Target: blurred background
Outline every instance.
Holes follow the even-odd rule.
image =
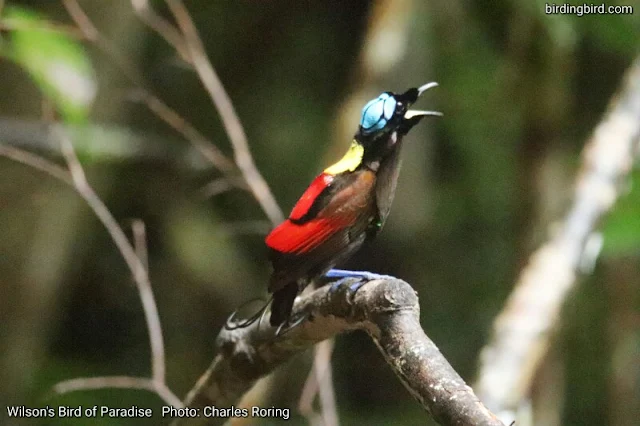
[[[187,1],[207,52],[243,123],[254,159],[285,215],[315,175],[342,155],[356,129],[362,104],[382,91],[401,91],[435,80],[441,85],[420,99],[419,108],[443,111],[443,119],[425,120],[408,136],[394,208],[381,236],[344,266],[398,276],[413,285],[420,297],[422,326],[459,373],[472,383],[479,352],[528,255],[544,241],[569,204],[581,150],[635,56],[640,52],[640,1],[622,2],[635,8],[633,15],[547,15],[542,1],[506,0],[491,3],[449,0],[314,1]],[[139,102],[138,90],[142,84],[187,120],[230,159],[234,154],[217,112],[197,76],[169,44],[140,21],[128,0],[78,2],[106,43],[85,41],[61,2],[48,0],[0,2],[0,144],[22,148],[64,165],[58,144],[50,140],[43,124],[53,105],[68,126],[89,181],[128,235],[136,218],[146,223],[150,275],[165,338],[168,386],[181,398],[215,357],[215,337],[232,309],[253,296],[264,296],[269,269],[263,240],[272,225],[250,192],[234,187],[193,145]],[[51,386],[67,378],[107,375],[149,376],[150,371],[148,335],[139,296],[123,258],[94,214],[72,188],[34,169],[0,156],[0,405],[96,405],[160,407],[163,401],[151,393],[129,390],[87,391],[52,397]],[[554,347],[533,389],[555,403],[543,406],[551,425],[635,425],[640,415],[640,175],[634,171],[628,190],[604,224],[604,249],[592,274],[584,278],[565,306]],[[340,425],[431,425],[425,413],[400,384],[366,334],[358,333],[338,337],[332,364]],[[279,370],[266,400],[269,406],[296,408],[311,360],[303,355]],[[141,420],[77,419],[72,424],[146,424]],[[150,2],[160,15],[173,22],[166,4]],[[69,420],[48,419],[24,424],[69,425]],[[39,32],[28,28],[50,26],[58,30]],[[307,424],[296,413],[289,424]],[[267,420],[255,424],[276,425],[285,421]]]

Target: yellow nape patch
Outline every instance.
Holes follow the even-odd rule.
[[[349,171],[351,172],[355,170],[362,162],[363,157],[364,153],[364,147],[360,144],[353,140],[350,147],[345,155],[336,163],[324,170],[324,173],[334,175]]]

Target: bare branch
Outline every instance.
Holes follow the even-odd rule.
[[[73,186],[73,182],[70,173],[58,165],[38,155],[16,148],[6,145],[0,144],[0,155],[36,169],[46,173],[55,178],[69,185]]]
[[[57,383],[52,389],[53,392],[60,395],[72,392],[113,388],[146,390],[157,394],[164,402],[175,407],[183,407],[182,403],[164,384],[152,379],[126,376],[107,376],[105,377],[77,378]]]
[[[132,7],[142,22],[162,37],[172,46],[183,60],[188,63],[192,63],[189,53],[185,44],[181,33],[173,25],[158,14],[150,6],[148,0],[131,0]]]
[[[156,381],[163,383],[165,376],[164,368],[165,362],[163,337],[157,309],[147,270],[135,251],[125,234],[106,206],[94,191],[87,181],[81,165],[76,155],[71,141],[61,128],[54,128],[73,179],[74,186],[79,194],[88,204],[105,227],[122,255],[133,276],[139,292],[148,329],[152,355],[153,376]]]
[[[92,390],[108,388],[140,389],[153,391],[154,383],[151,379],[126,376],[106,376],[104,377],[98,377],[76,378],[60,382],[53,386],[52,390],[57,394],[61,395],[72,392],[86,390]]]
[[[148,390],[153,383],[154,388],[164,389],[165,373],[164,346],[159,318],[146,266],[142,260],[140,251],[144,246],[144,229],[134,225],[138,254],[127,238],[125,234],[102,201],[88,183],[83,169],[78,159],[70,139],[62,129],[54,129],[59,139],[62,152],[66,160],[70,174],[54,164],[33,155],[6,147],[0,154],[40,169],[74,187],[78,193],[87,203],[105,227],[121,253],[135,280],[143,306],[151,343],[153,379],[148,383],[134,378],[125,378],[125,383],[135,383]],[[244,131],[229,98],[208,59],[191,18],[181,2],[177,1],[169,4],[184,34],[184,40],[178,38],[179,34],[172,26],[153,14],[146,13],[146,23],[159,32],[185,57],[193,58],[193,64],[219,113],[234,148],[235,162],[248,186],[273,224],[279,223],[283,216],[266,183],[253,163]],[[181,117],[149,92],[142,88],[142,76],[126,59],[121,56],[110,42],[104,38],[76,0],[61,0],[64,6],[78,27],[81,35],[101,48],[115,60],[128,78],[140,87],[139,98],[157,115],[186,136],[215,165],[222,171],[230,174],[234,169],[219,150],[211,144],[207,144],[205,139]],[[138,12],[144,12],[145,1],[132,2]],[[82,383],[86,386],[102,382],[79,379],[75,384]],[[189,56],[181,48],[182,44],[188,48]],[[105,383],[124,383],[117,380],[111,381]]]
[[[321,410],[324,426],[338,426],[339,424],[335,394],[335,390],[333,385],[332,368],[331,358],[333,353],[334,342],[331,338],[316,345],[316,355],[314,358],[314,369],[318,378],[319,394],[321,405]]]
[[[144,232],[139,223],[134,223],[134,234],[138,249],[138,254],[132,247],[123,231],[108,209],[89,184],[69,138],[59,125],[51,129],[60,142],[62,152],[65,157],[70,173],[54,163],[38,156],[16,148],[0,145],[0,155],[40,170],[69,185],[82,197],[105,227],[121,253],[135,280],[142,303],[149,335],[152,357],[152,379],[146,379],[123,376],[103,378],[81,378],[62,382],[54,386],[54,392],[63,393],[83,389],[95,389],[109,387],[144,389],[157,393],[163,400],[177,407],[181,407],[182,403],[165,385],[165,361],[163,337],[158,313],[145,264],[146,255],[142,257],[144,245]]]
[[[139,287],[140,296],[143,303],[150,341],[152,370],[152,376],[158,383],[165,383],[165,357],[162,330],[149,280],[142,284],[146,287],[144,292]],[[140,261],[138,266],[145,269],[139,272],[148,274],[148,256],[146,244],[146,232],[144,222],[140,220],[134,220],[132,228],[134,239],[136,256]]]
[[[318,344],[315,349],[312,367],[309,372],[306,380],[301,392],[300,398],[298,404],[298,409],[301,415],[305,417],[309,426],[323,426],[322,415],[315,411],[313,405],[315,398],[318,393],[319,389],[318,379],[316,371],[316,366],[319,366]],[[331,338],[326,341],[331,343]],[[331,365],[330,361],[328,365]]]
[[[313,367],[308,376],[300,396],[299,406],[299,410],[307,419],[310,425],[338,426],[339,424],[331,369],[332,365],[331,361],[334,345],[333,339],[327,339],[316,345],[313,363]],[[313,402],[316,395],[319,395],[321,406],[321,414],[316,413],[313,408]]]
[[[139,88],[134,91],[131,99],[142,103],[167,124],[182,135],[206,158],[217,168],[226,175],[229,180],[235,182],[238,180],[233,176],[235,169],[234,163],[230,160],[212,143],[193,126],[174,110],[157,97],[145,89]],[[246,186],[235,184],[234,186],[242,188],[246,188]]]
[[[136,281],[147,281],[148,277],[145,269],[136,255],[132,246],[129,242],[126,236],[103,202],[99,198],[88,183],[83,169],[76,155],[71,141],[61,128],[56,128],[54,131],[60,142],[62,151],[70,171],[75,189],[89,205],[108,231],[122,255]]]
[[[100,34],[89,18],[80,6],[77,0],[61,0],[65,8],[71,17],[88,40],[96,42],[100,39]]]
[[[150,91],[144,88],[143,79],[139,71],[125,58],[118,51],[108,40],[103,37],[76,0],[62,0],[65,7],[86,38],[93,42],[112,58],[131,82],[137,86],[132,98],[142,103],[167,124],[180,133],[227,178],[232,186],[250,190],[273,225],[283,221],[283,215],[268,186],[254,164],[246,140],[246,136],[230,100],[207,58],[196,30],[184,6],[179,4],[178,9],[183,12],[182,17],[190,23],[197,46],[194,50],[200,53],[198,57],[200,65],[191,59],[193,53],[189,44],[189,35],[182,36],[172,25],[164,20],[151,9],[145,0],[132,0],[132,4],[142,21],[168,41],[188,63],[192,64],[200,76],[207,89],[213,87],[214,91],[208,90],[214,103],[220,114],[234,149],[235,163],[229,160],[218,147],[206,138],[186,120]],[[238,168],[245,182],[241,182],[235,174]],[[214,85],[209,84],[212,76]],[[208,76],[206,82],[202,75]]]
[[[228,176],[230,180],[237,181],[234,176],[236,169],[234,163],[230,160],[210,141],[206,138],[186,120],[150,91],[144,87],[144,80],[135,66],[128,61],[111,42],[102,36],[88,16],[82,9],[76,0],[62,0],[66,9],[86,39],[94,43],[108,55],[114,61],[124,74],[136,87],[131,98],[136,101],[141,103],[168,125],[181,134],[209,161],[224,174]],[[235,185],[241,188],[243,186]]]
[[[134,240],[134,245],[136,254],[140,260],[145,269],[149,272],[148,259],[148,252],[146,240],[146,229],[145,225],[143,221],[139,219],[134,219],[132,225],[132,229]]]
[[[216,179],[211,181],[204,186],[199,190],[203,197],[207,198],[211,198],[215,196],[226,192],[234,188],[227,179]]]
[[[225,129],[233,148],[235,160],[252,193],[272,223],[276,225],[283,221],[284,216],[265,180],[257,169],[251,156],[245,132],[231,101],[207,56],[197,30],[187,10],[181,0],[166,0],[185,38],[185,42],[191,58],[193,65],[201,80],[222,120]]]
[[[330,291],[328,285],[297,299],[293,315],[308,314],[309,319],[283,336],[274,338],[274,329],[266,326],[260,328],[258,322],[247,328],[221,332],[218,337],[219,352],[210,367],[187,396],[185,406],[198,408],[206,406],[228,407],[236,403],[245,392],[260,378],[295,355],[317,343],[343,332],[359,329],[366,331],[372,338],[395,373],[409,391],[440,425],[503,425],[482,404],[424,333],[419,322],[419,308],[417,295],[410,285],[398,279],[370,281],[354,294],[345,286],[336,291]],[[222,419],[176,419],[175,425],[218,424]]]
[[[621,186],[633,166],[634,156],[638,156],[640,132],[640,57],[628,72],[623,86],[584,149],[582,169],[577,179],[573,204],[557,231],[550,240],[531,256],[504,308],[495,321],[491,341],[481,352],[478,392],[483,401],[503,418],[513,419],[519,405],[529,392],[532,380],[547,352],[565,300],[576,285],[576,278],[584,265],[593,264],[598,255],[600,244],[592,244],[598,237],[596,229],[601,219],[613,206],[621,190]]]

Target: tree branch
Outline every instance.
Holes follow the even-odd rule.
[[[200,173],[209,169],[211,164],[189,144],[183,144],[179,138],[165,134],[146,132],[141,132],[111,124],[90,124],[83,126],[77,126],[60,123],[58,125],[77,143],[76,150],[80,156],[88,155],[96,162],[106,163],[149,162],[159,163],[186,173]],[[51,135],[47,121],[4,117],[0,116],[0,140],[3,145],[25,152],[30,151],[39,153],[49,159],[62,157],[59,141]],[[232,179],[226,175],[218,179]],[[242,179],[235,173],[237,182]],[[233,183],[229,183],[230,187],[234,188]]]
[[[219,115],[233,148],[235,161],[250,190],[274,226],[278,224],[284,220],[284,216],[279,206],[275,200],[268,185],[256,167],[250,152],[246,134],[231,100],[210,61],[196,27],[189,13],[181,0],[165,0],[184,36],[184,42],[192,62],[193,66]]]
[[[397,279],[370,281],[354,294],[344,284],[338,291],[330,291],[328,285],[296,299],[293,315],[309,314],[309,319],[282,336],[274,338],[274,329],[258,322],[244,329],[222,330],[217,341],[219,352],[210,367],[187,396],[185,406],[199,408],[206,406],[228,407],[236,403],[256,381],[295,355],[336,334],[359,329],[368,332],[395,373],[409,391],[438,423],[445,425],[503,425],[482,404],[462,379],[449,364],[432,341],[426,336],[420,325],[418,297],[409,284]],[[222,424],[224,418],[175,419],[175,425]]]
[[[517,409],[528,393],[535,374],[547,352],[565,300],[575,286],[577,274],[592,267],[599,253],[601,238],[596,232],[596,228],[605,214],[610,211],[620,193],[621,186],[633,166],[634,158],[639,156],[640,124],[640,57],[632,66],[618,95],[614,97],[608,111],[584,149],[582,169],[577,179],[573,204],[554,236],[531,256],[504,308],[495,321],[491,340],[481,353],[478,392],[483,401],[502,418],[515,419]]]
[[[121,254],[135,281],[142,304],[149,336],[151,351],[152,379],[128,377],[79,378],[66,381],[54,386],[54,392],[62,393],[85,389],[95,389],[109,387],[127,387],[149,390],[158,394],[164,401],[177,407],[181,407],[181,401],[167,388],[165,380],[165,355],[161,324],[146,265],[146,250],[143,246],[144,233],[139,222],[133,227],[136,240],[136,247],[132,246],[119,224],[88,182],[83,168],[79,161],[70,138],[60,125],[51,125],[51,133],[59,142],[68,167],[68,171],[53,163],[37,155],[16,148],[0,145],[0,155],[40,170],[72,187],[85,201],[106,229]],[[144,259],[138,255],[144,253]]]
[[[334,347],[334,339],[328,339],[321,342],[315,346],[314,362],[312,368],[305,381],[298,405],[299,412],[307,419],[310,426],[338,426],[339,422],[335,398],[335,393],[333,388],[332,367],[331,359]],[[316,395],[318,395],[321,409],[320,413],[316,413],[313,408],[313,403]]]
[[[284,220],[284,216],[268,185],[258,170],[252,158],[244,129],[229,97],[206,54],[205,48],[189,13],[180,0],[165,0],[178,24],[179,30],[163,19],[152,10],[146,0],[132,0],[132,6],[142,21],[171,44],[182,58],[192,65],[218,112],[235,154],[233,164],[218,147],[211,143],[195,128],[150,91],[144,88],[143,81],[139,71],[101,34],[76,0],[61,0],[64,6],[87,40],[91,41],[108,54],[118,65],[123,72],[137,87],[134,98],[144,104],[152,112],[181,134],[229,179],[230,184],[250,191],[274,226]],[[234,175],[237,168],[245,182],[239,183]]]
[[[103,377],[96,377],[76,378],[57,383],[52,389],[53,393],[60,395],[72,392],[91,390],[108,389],[132,389],[145,390],[156,394],[166,403],[178,408],[182,408],[182,403],[164,383],[154,379],[126,376],[107,376]]]
[[[82,8],[77,0],[62,0],[63,5],[86,40],[90,41],[103,51],[119,68],[125,77],[133,83],[136,87],[131,96],[132,100],[142,103],[153,113],[172,128],[181,134],[208,160],[225,175],[231,178],[235,173],[235,166],[216,145],[207,140],[196,128],[149,90],[145,88],[144,80],[140,72],[118,49],[112,42],[102,35]]]

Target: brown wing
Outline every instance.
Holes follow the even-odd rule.
[[[304,278],[311,279],[331,268],[338,262],[349,256],[358,249],[364,240],[365,233],[376,213],[375,195],[376,175],[368,170],[360,170],[345,176],[340,176],[336,179],[344,178],[348,179],[348,183],[335,192],[322,210],[318,212],[316,217],[303,224],[297,224],[291,221],[285,222],[287,228],[282,230],[283,234],[279,239],[285,238],[285,231],[295,239],[298,250],[287,252],[280,251],[272,248],[271,255],[274,271],[269,286],[269,292],[278,291],[286,285]]]

